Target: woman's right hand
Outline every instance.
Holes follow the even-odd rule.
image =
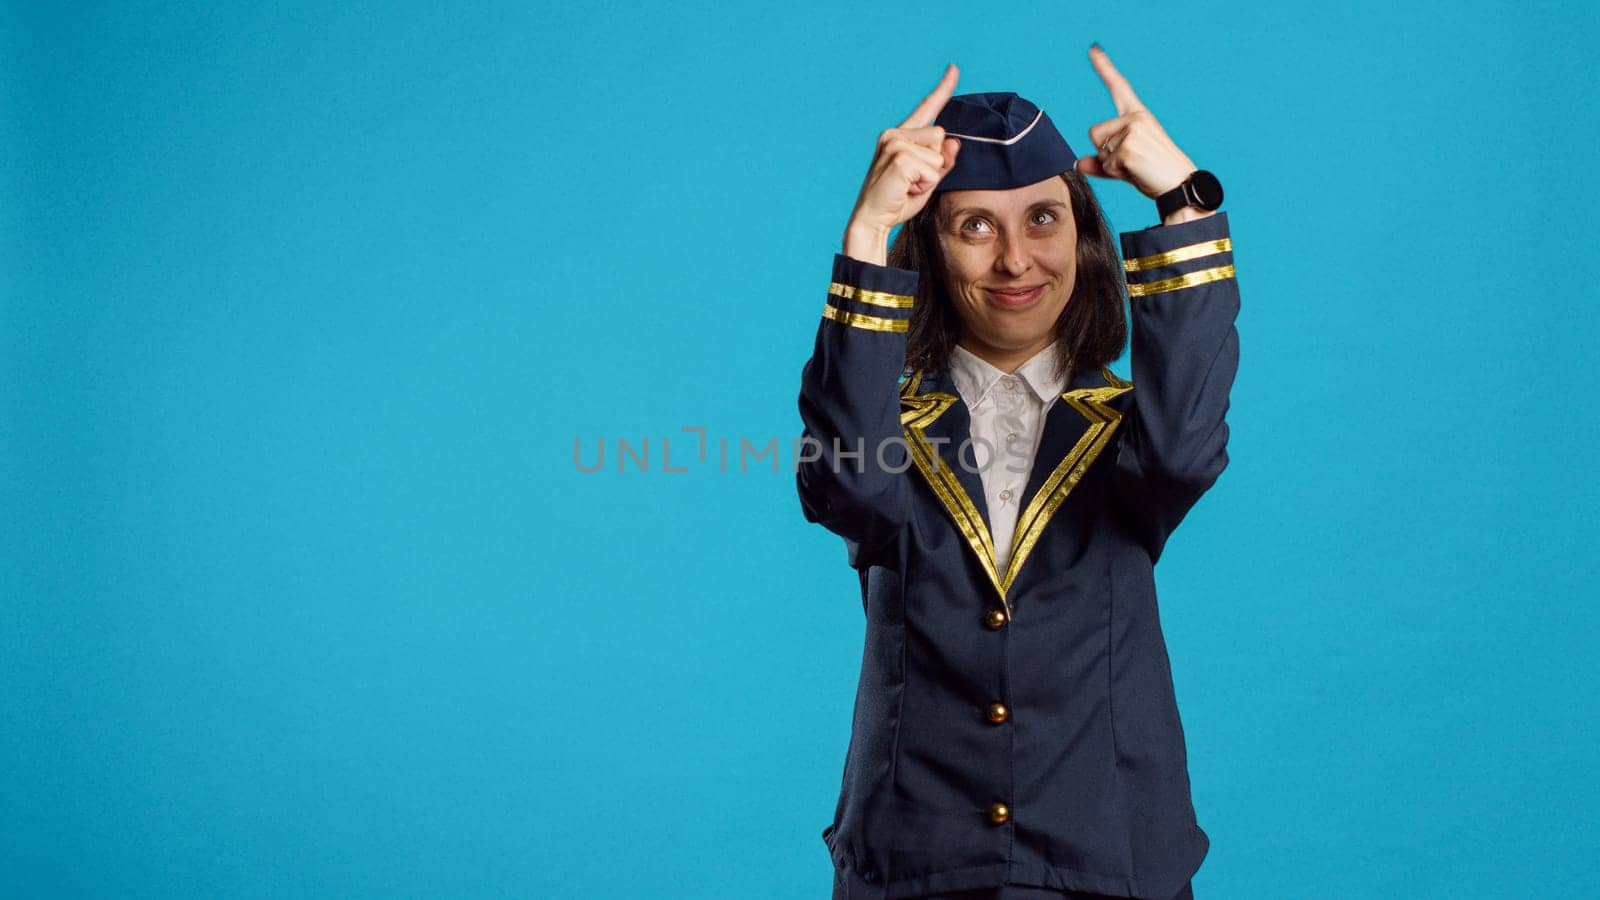
[[[925,208],[937,184],[953,166],[961,145],[957,138],[946,138],[943,128],[932,124],[953,93],[960,73],[955,65],[950,63],[938,85],[900,125],[886,130],[879,135],[877,148],[845,232],[843,252],[846,256],[880,265],[886,264],[888,236],[892,229]]]

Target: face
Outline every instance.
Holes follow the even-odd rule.
[[[1077,238],[1068,185],[1057,176],[1026,186],[1003,190],[955,190],[940,194],[939,238],[946,263],[946,288],[963,324],[959,344],[1008,372],[1055,340],[1055,326],[1075,287]]]

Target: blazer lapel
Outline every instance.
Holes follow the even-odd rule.
[[[995,562],[987,508],[980,475],[974,468],[971,447],[966,455],[968,465],[963,465],[960,458],[962,444],[970,438],[970,415],[949,377],[947,367],[926,372],[915,372],[901,387],[902,428],[913,463],[931,488],[1003,601],[1004,592]]]
[[[1108,403],[1112,398],[1131,389],[1133,385],[1103,367],[1078,374],[1047,412],[1044,429],[1025,490],[1023,504],[1014,533],[1007,571],[1002,575],[1002,586],[1009,589],[1051,519],[1110,440],[1121,420],[1121,413]]]
[[[1011,615],[1007,592],[1053,515],[1112,436],[1122,415],[1107,402],[1133,386],[1105,369],[1080,373],[1047,412],[1044,430],[1028,480],[1006,571],[996,568],[986,500],[970,446],[963,458],[960,447],[970,438],[970,415],[949,377],[948,366],[933,370],[913,373],[901,387],[902,425],[912,461],[934,492]]]

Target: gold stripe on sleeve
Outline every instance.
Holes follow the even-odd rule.
[[[837,282],[830,282],[828,293],[846,299],[854,299],[867,304],[878,306],[903,309],[913,307],[915,297],[886,292],[862,289],[854,286]]]
[[[1225,237],[1218,239],[1179,247],[1162,253],[1128,259],[1124,261],[1124,269],[1128,272],[1142,271],[1217,253],[1231,251],[1231,238]]]
[[[841,309],[830,303],[824,303],[823,317],[851,326],[873,331],[903,333],[909,331],[910,319],[896,319],[866,315]]]
[[[1178,276],[1144,284],[1128,284],[1129,297],[1139,297],[1177,290],[1186,287],[1218,281],[1236,276],[1233,264],[1229,264],[1195,271]]]

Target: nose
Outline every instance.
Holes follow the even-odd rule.
[[[1000,252],[996,261],[996,268],[1014,277],[1024,274],[1032,267],[1031,255],[1024,240],[1014,237],[1007,237],[1000,242]]]

